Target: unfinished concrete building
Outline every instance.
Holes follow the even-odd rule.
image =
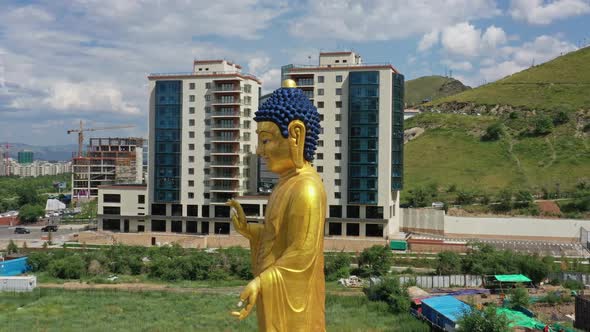
[[[129,137],[131,138],[91,138],[86,152],[79,156],[74,157],[72,163],[72,197],[76,199],[85,198],[96,198],[98,195],[98,186],[102,185],[125,184],[140,184],[144,182],[143,171],[143,150],[144,138]]]

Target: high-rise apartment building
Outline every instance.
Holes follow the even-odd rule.
[[[31,151],[25,151],[27,150],[23,151],[19,151],[17,155],[17,159],[19,164],[29,164],[33,163],[34,155],[35,154]]]
[[[317,107],[321,117],[323,130],[313,164],[324,181],[329,208],[326,231],[326,235],[371,236],[389,236],[399,232],[399,192],[403,185],[403,115],[404,77],[391,64],[363,64],[361,57],[353,52],[320,53],[318,66],[306,66],[288,65],[283,67],[282,77],[293,79]]]
[[[148,198],[151,227],[145,230],[181,230],[191,233],[229,233],[229,208],[224,203],[229,199],[256,190],[256,161],[254,157],[256,141],[254,114],[257,108],[260,91],[260,81],[254,76],[242,73],[239,65],[223,60],[208,60],[193,62],[193,71],[189,73],[153,74],[149,76],[150,103],[149,108],[149,161]]]

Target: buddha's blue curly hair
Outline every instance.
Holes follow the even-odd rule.
[[[313,103],[308,99],[300,89],[296,88],[280,88],[275,90],[269,99],[261,105],[255,113],[254,120],[258,122],[266,121],[270,121],[276,124],[279,128],[284,139],[288,137],[288,126],[291,121],[296,120],[301,120],[306,125],[306,134],[304,148],[304,158],[309,162],[313,161],[320,131],[320,115]]]

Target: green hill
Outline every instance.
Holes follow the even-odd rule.
[[[424,106],[441,112],[427,112],[406,121],[405,128],[420,127],[426,129],[424,133],[405,145],[405,191],[426,186],[437,187],[441,193],[449,187],[493,195],[505,188],[516,190],[528,190],[540,194],[544,192],[574,192],[577,183],[590,180],[590,47],[557,58],[551,61],[515,74],[493,83],[434,101]],[[498,128],[499,138],[483,140],[485,133],[492,125]]]
[[[471,88],[464,85],[459,81],[452,78],[440,76],[425,76],[413,80],[405,81],[405,102],[410,106],[421,104],[425,100],[433,100],[458,93]]]
[[[432,101],[425,106],[435,107],[457,103],[473,103],[479,105],[508,105],[530,109],[540,109],[551,110],[557,108],[569,109],[573,110],[590,107],[590,52],[590,46],[567,54],[546,63],[519,72],[492,83],[454,95]]]

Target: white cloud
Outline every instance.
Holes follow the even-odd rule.
[[[488,27],[482,35],[481,29],[478,29],[473,25],[468,22],[462,22],[445,28],[442,32],[441,40],[443,47],[448,53],[461,56],[473,57],[480,55],[485,52],[494,52],[496,48],[507,42],[507,36],[503,29],[493,25]]]
[[[291,30],[294,35],[304,38],[333,39],[360,41],[399,39],[414,35],[429,33],[436,29],[440,29],[457,21],[474,19],[494,16],[499,13],[494,0],[444,0],[427,2],[419,1],[393,0],[365,0],[361,1],[345,0],[309,0],[305,8],[304,17],[294,22]]]
[[[440,62],[448,67],[449,69],[454,70],[465,71],[469,71],[473,69],[473,65],[468,61],[460,61],[444,60]]]
[[[504,61],[489,67],[484,67],[480,69],[481,77],[486,80],[484,81],[491,82],[525,69],[526,67],[515,62],[516,61]]]
[[[281,86],[281,71],[280,69],[272,68],[274,69],[270,69],[263,73],[260,77],[263,83],[263,87],[262,88],[263,92],[261,93],[265,94],[273,91]]]
[[[420,41],[418,47],[418,51],[424,51],[429,49],[435,45],[439,42],[439,37],[440,33],[438,30],[434,30],[429,33],[425,34]]]
[[[511,3],[509,12],[514,19],[522,20],[532,24],[536,24],[540,25],[549,24],[553,21],[579,15],[590,13],[590,2],[587,0],[556,0],[552,1],[536,0],[512,0]]]
[[[469,56],[475,56],[479,54],[481,39],[481,31],[466,21],[444,29],[442,33],[442,39],[441,37],[442,44],[445,50],[453,54]]]

